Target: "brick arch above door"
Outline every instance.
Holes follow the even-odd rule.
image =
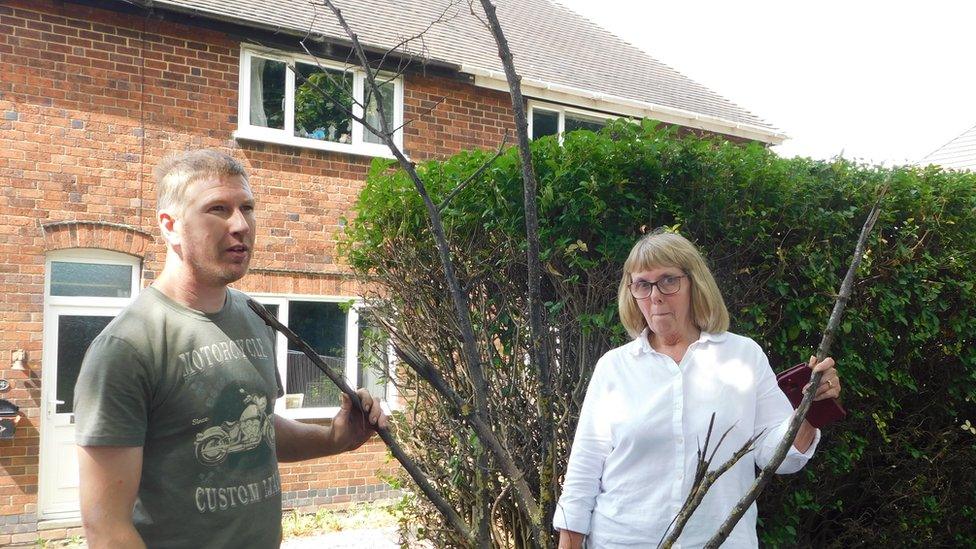
[[[154,245],[154,239],[150,233],[128,225],[114,223],[91,221],[63,221],[42,224],[45,252],[75,248],[96,248],[125,253],[141,258],[145,258],[146,252]]]

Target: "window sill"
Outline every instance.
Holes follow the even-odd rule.
[[[283,135],[270,135],[260,130],[256,131],[249,128],[237,129],[233,134],[233,139],[277,144],[302,148],[327,151],[361,156],[394,159],[393,155],[385,145],[367,144],[356,145],[315,140]]]

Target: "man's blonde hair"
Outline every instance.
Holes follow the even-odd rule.
[[[247,172],[240,162],[224,152],[212,149],[199,149],[167,155],[153,171],[157,184],[157,212],[167,209],[175,209],[182,213],[187,201],[186,190],[190,184],[201,179],[241,176],[245,183],[249,183]]]
[[[630,291],[631,274],[661,267],[676,267],[685,272],[691,285],[692,322],[702,331],[721,334],[729,329],[729,314],[714,278],[700,253],[690,241],[678,234],[659,230],[644,236],[635,244],[625,262],[618,293],[618,310],[621,321],[631,336],[638,337],[647,325],[646,321]]]

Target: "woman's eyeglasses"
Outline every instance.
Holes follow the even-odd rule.
[[[680,290],[681,284],[681,279],[687,278],[687,275],[673,275],[671,276],[666,276],[654,282],[650,282],[642,280],[635,281],[629,285],[630,291],[635,299],[645,299],[650,296],[655,285],[661,294],[666,295],[676,294]]]

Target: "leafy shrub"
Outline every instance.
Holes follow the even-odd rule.
[[[768,546],[975,545],[976,537],[976,434],[962,427],[976,415],[976,175],[917,167],[884,168],[837,160],[782,159],[757,144],[744,146],[677,135],[649,124],[614,123],[599,133],[580,131],[567,135],[563,144],[546,137],[531,145],[539,184],[540,228],[545,274],[543,289],[549,323],[557,335],[552,366],[556,406],[539,407],[527,379],[524,250],[520,167],[514,149],[502,155],[444,208],[444,222],[461,279],[472,296],[471,307],[490,369],[493,425],[511,441],[548,511],[566,461],[582,396],[596,357],[627,338],[616,317],[615,293],[625,255],[644,230],[672,226],[697,243],[710,263],[731,313],[732,330],[758,340],[778,370],[806,359],[816,347],[861,226],[883,180],[892,183],[832,353],[839,361],[848,420],[826,429],[815,460],[800,474],[778,479],[760,499],[760,538]],[[403,336],[423,348],[464,393],[464,380],[454,361],[459,345],[421,199],[405,176],[378,160],[372,169],[344,243],[351,266],[379,286],[376,314],[386,316]],[[501,509],[491,516],[511,537],[496,544],[521,545],[525,532],[514,511],[506,511],[505,487],[476,441],[409,371],[401,382],[412,396],[400,436],[453,503],[473,517],[489,493]],[[419,167],[436,203],[489,157],[486,152],[470,152]],[[437,515],[421,504],[416,516],[431,539],[454,544]],[[546,448],[536,432],[542,425],[552,425],[556,445]]]

